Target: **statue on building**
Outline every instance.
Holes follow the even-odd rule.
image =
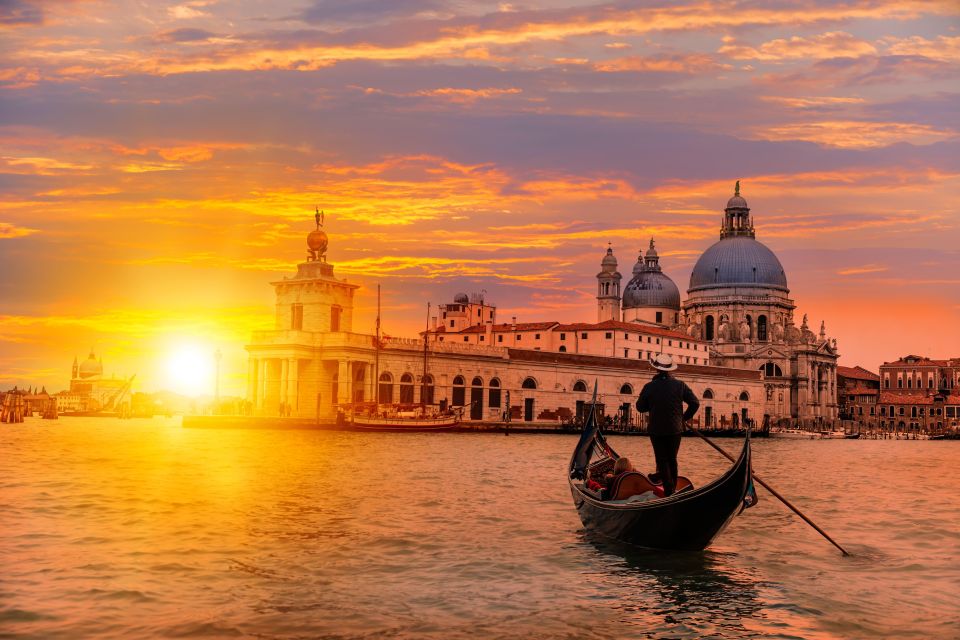
[[[783,322],[778,322],[773,325],[772,329],[773,337],[774,342],[779,343],[783,343],[785,335],[785,330]]]
[[[751,330],[750,323],[746,319],[742,319],[739,325],[739,339],[744,342],[750,342],[751,338]]]
[[[731,334],[732,328],[729,322],[729,320],[726,314],[721,314],[717,334],[718,338],[718,342],[723,342],[731,340]]]

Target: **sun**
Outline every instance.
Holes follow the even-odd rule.
[[[187,396],[212,395],[214,391],[215,364],[213,350],[205,348],[199,345],[181,345],[173,349],[166,361],[165,372],[165,388]]]

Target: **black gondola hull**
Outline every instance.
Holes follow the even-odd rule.
[[[698,489],[643,503],[621,504],[597,500],[584,491],[571,479],[570,486],[576,508],[585,528],[616,540],[644,547],[681,550],[701,550],[707,547],[742,509],[748,493],[751,489],[750,442],[749,436],[745,441],[740,457],[723,476]]]

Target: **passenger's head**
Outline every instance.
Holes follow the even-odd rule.
[[[629,471],[633,471],[634,469],[629,459],[625,457],[620,457],[616,462],[614,468],[614,473],[618,474]]]

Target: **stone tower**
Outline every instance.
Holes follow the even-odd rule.
[[[620,320],[620,284],[622,277],[617,270],[618,263],[613,253],[612,248],[608,247],[607,251],[601,262],[601,272],[597,273],[598,289],[598,322],[609,320]]]

